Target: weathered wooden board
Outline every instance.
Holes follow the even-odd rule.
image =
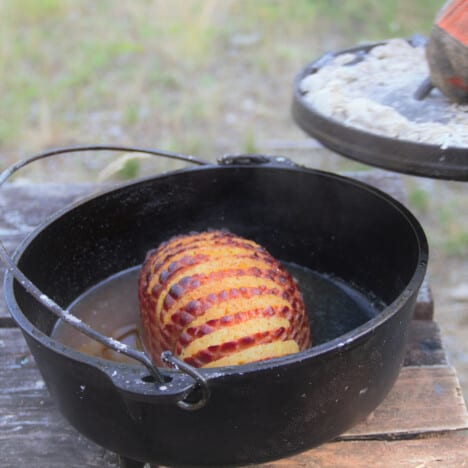
[[[78,184],[49,183],[44,184],[7,184],[0,189],[0,239],[11,254],[19,243],[36,227],[46,221],[47,218],[56,213],[67,205],[96,190],[99,186],[84,183]],[[0,325],[6,326],[12,323],[3,301],[0,301]],[[0,263],[0,298],[3,298],[3,278],[5,267]]]
[[[436,322],[425,320],[413,320],[410,326],[409,335],[404,365],[407,366],[422,366],[447,364],[447,362],[443,346],[439,328]]]
[[[426,277],[423,282],[418,292],[417,301],[414,311],[413,318],[416,320],[433,320],[434,316],[434,303],[432,294],[427,277]]]
[[[275,462],[258,465],[263,468],[290,467],[325,468],[340,467],[346,468],[350,467],[355,468],[442,468],[455,467],[459,468],[468,466],[468,434],[461,432],[443,434],[436,437],[428,438],[393,441],[344,441],[325,444],[315,449]]]
[[[360,424],[341,436],[341,439],[391,439],[450,430],[468,429],[468,416],[455,370],[449,366],[435,366],[415,367],[411,366],[403,368],[394,386],[384,401],[369,417],[366,422]]]
[[[79,434],[62,418],[50,397],[19,330],[15,329],[0,329],[0,467],[25,466],[31,465],[49,467],[69,466],[98,467],[112,467],[117,465],[117,457],[92,443]],[[368,420],[342,435],[339,442],[332,443],[293,458],[294,463],[304,463],[308,466],[327,466],[336,450],[337,460],[341,462],[346,451],[342,444],[349,444],[349,450],[360,451],[362,457],[371,446],[365,439],[400,439],[404,450],[408,447],[406,438],[447,432],[468,427],[468,419],[455,372],[451,367],[444,365],[434,365],[421,367],[405,367],[387,398]],[[436,325],[429,322],[419,322],[421,329],[414,331],[413,337],[421,336],[426,339],[422,329],[428,333],[437,332]],[[451,452],[448,445],[448,452],[444,456],[454,457],[462,451]],[[383,451],[386,446],[383,442],[374,446]],[[362,438],[363,449],[353,443]],[[468,458],[468,446],[464,455]]]

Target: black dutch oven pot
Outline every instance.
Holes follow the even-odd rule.
[[[168,465],[241,464],[270,460],[308,449],[330,440],[363,419],[381,403],[397,378],[403,359],[408,330],[416,297],[427,267],[428,246],[421,226],[406,208],[383,192],[352,179],[293,165],[282,158],[247,156],[223,158],[218,165],[206,164],[134,182],[90,198],[64,210],[35,231],[19,246],[12,261],[2,247],[1,256],[8,266],[5,282],[6,301],[13,317],[21,329],[49,391],[64,416],[81,433],[102,446],[129,459]],[[59,315],[74,326],[77,321],[64,309],[79,295],[108,276],[141,263],[147,251],[173,235],[222,227],[263,244],[276,258],[306,266],[318,272],[333,275],[347,283],[372,293],[386,304],[378,314],[351,330],[324,342],[311,331],[315,346],[303,352],[254,364],[213,369],[192,369],[168,354],[164,357],[173,368],[155,369],[143,353],[118,347],[119,343],[107,339],[107,344],[140,360],[134,366],[83,355],[49,337]],[[19,163],[2,174],[0,184],[26,163],[58,153],[90,149],[137,149],[96,147],[50,151]],[[169,156],[199,163],[203,161],[171,154]],[[139,151],[168,156],[156,150]],[[349,311],[341,310],[344,322]]]

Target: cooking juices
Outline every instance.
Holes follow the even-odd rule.
[[[307,268],[290,263],[283,263],[296,280],[302,293],[311,326],[312,346],[318,345],[342,335],[360,326],[381,311],[385,305],[372,295],[363,293],[343,282],[327,275],[322,275]],[[117,274],[98,284],[77,298],[69,307],[70,312],[102,334],[116,339],[134,348],[142,350],[138,298],[138,278],[140,267],[136,267]],[[116,352],[89,338],[61,320],[57,321],[51,335],[56,340],[83,353],[115,361],[136,363],[135,361],[122,354]]]

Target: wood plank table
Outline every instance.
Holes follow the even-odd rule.
[[[433,319],[433,305],[429,287],[425,282],[420,291],[412,325],[404,366],[395,385],[385,400],[365,421],[333,441],[295,456],[260,465],[264,467],[294,466],[314,467],[455,467],[468,466],[468,417],[455,369],[447,364],[437,323]],[[55,406],[27,348],[21,333],[9,316],[1,290],[0,308],[0,467],[81,467],[119,467],[119,457],[88,440],[67,424]],[[97,188],[88,184],[67,185],[63,184],[8,184],[0,190],[0,237],[10,251],[38,224],[55,211]],[[377,170],[362,174],[350,174],[382,189],[401,200],[403,196],[401,180],[397,175]]]

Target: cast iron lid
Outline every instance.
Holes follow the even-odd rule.
[[[346,54],[354,54],[356,58],[346,65],[352,66],[362,61],[371,50],[376,46],[388,44],[388,40],[375,43],[344,49],[334,52],[329,52],[305,66],[295,78],[293,94],[292,113],[295,122],[308,134],[330,149],[346,157],[371,165],[398,172],[432,178],[468,181],[468,147],[450,146],[425,143],[389,137],[347,125],[318,111],[305,97],[306,93],[301,90],[300,84],[305,77],[316,73],[338,56]],[[414,99],[408,100],[406,96],[402,96],[400,100],[396,96],[391,106],[403,114],[411,121],[419,104],[423,110],[425,105]],[[412,47],[423,47],[425,42],[424,38],[416,36],[408,41]]]

